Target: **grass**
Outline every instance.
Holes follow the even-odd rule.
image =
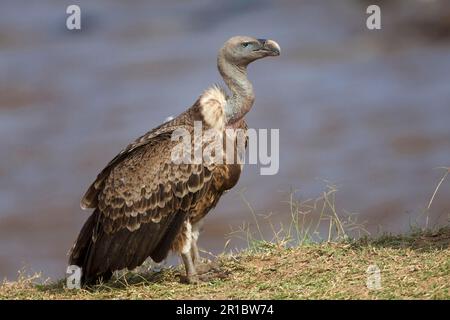
[[[418,232],[403,236],[383,236],[374,240],[366,237],[356,241],[347,241],[339,243],[305,244],[295,247],[287,247],[267,242],[259,242],[259,246],[235,255],[222,255],[217,258],[221,276],[211,281],[195,285],[187,285],[179,283],[180,268],[165,269],[159,272],[136,273],[128,272],[108,283],[100,285],[90,290],[72,290],[66,289],[62,280],[55,283],[35,284],[36,278],[21,277],[17,282],[4,283],[0,288],[0,299],[450,299],[450,227],[432,232]],[[367,268],[372,265],[379,266],[381,277],[381,288],[377,290],[368,289],[366,283],[368,275]]]
[[[288,202],[291,214],[290,225],[275,227],[270,221],[270,216],[261,217],[273,232],[273,239],[264,239],[260,218],[241,192],[241,197],[251,212],[254,219],[254,226],[245,225],[236,232],[247,240],[248,249],[240,252],[224,254],[216,257],[218,267],[214,273],[211,281],[195,285],[180,284],[179,278],[184,271],[180,268],[169,268],[156,272],[145,266],[138,271],[117,273],[112,281],[89,289],[73,290],[66,289],[64,279],[56,282],[42,281],[40,275],[22,276],[15,282],[5,282],[0,285],[0,299],[291,299],[450,299],[450,226],[430,230],[428,215],[434,199],[448,174],[450,168],[446,168],[446,173],[439,181],[432,195],[425,212],[425,228],[416,228],[407,235],[386,235],[371,237],[354,214],[338,210],[335,204],[337,187],[331,185],[318,199],[297,200],[294,191],[290,192]],[[369,288],[366,282],[374,276],[367,272],[374,267],[379,270],[380,280],[379,287]],[[325,237],[321,232],[325,228]]]

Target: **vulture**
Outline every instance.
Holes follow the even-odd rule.
[[[172,139],[173,134],[179,127],[193,133],[195,122],[201,122],[203,128],[215,130],[222,134],[228,129],[248,130],[244,117],[252,107],[254,100],[253,88],[247,77],[247,66],[255,60],[280,54],[280,47],[275,41],[244,36],[235,36],[226,41],[219,51],[217,61],[218,70],[229,90],[228,94],[220,86],[214,86],[206,90],[189,109],[145,134],[130,144],[108,163],[87,190],[81,201],[81,208],[94,210],[83,226],[69,253],[69,264],[81,267],[81,285],[87,286],[111,279],[114,271],[126,268],[130,271],[140,265],[149,257],[156,262],[162,262],[171,251],[180,254],[186,270],[185,283],[196,283],[200,280],[203,263],[200,258],[197,243],[203,219],[210,210],[216,206],[221,196],[236,184],[241,174],[242,165],[231,163],[175,163],[170,155],[177,142]]]

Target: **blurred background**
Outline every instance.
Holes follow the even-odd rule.
[[[271,220],[276,225],[290,222],[289,191],[293,187],[299,200],[321,195],[327,180],[337,185],[337,207],[356,213],[373,235],[381,231],[404,232],[420,220],[442,172],[435,167],[450,166],[450,2],[446,0],[344,1],[236,1],[76,1],[46,0],[34,1],[2,0],[0,11],[0,278],[16,279],[19,268],[43,272],[44,276],[58,278],[64,275],[68,251],[89,213],[79,209],[79,200],[98,172],[127,144],[168,117],[177,115],[191,105],[205,88],[221,80],[216,68],[216,53],[223,42],[233,35],[249,35],[277,40],[282,49],[282,56],[252,64],[248,72],[256,93],[255,105],[247,119],[251,128],[280,128],[280,172],[274,176],[260,176],[258,166],[247,166],[236,189],[228,193],[206,220],[205,230],[200,239],[200,246],[214,253],[222,252],[229,233],[245,223],[253,224],[253,215],[236,192],[245,188],[245,196],[258,216],[272,213]],[[431,226],[447,224],[450,213],[450,184],[447,180],[441,187],[429,212]],[[382,30],[372,32],[366,28],[366,7],[371,4],[381,5]],[[81,7],[82,31],[66,30],[66,7],[76,3]],[[246,246],[238,238],[231,236],[230,248]]]

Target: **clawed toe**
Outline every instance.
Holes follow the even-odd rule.
[[[213,265],[206,263],[200,263],[195,266],[195,267],[198,274],[202,274],[207,273],[215,269]]]
[[[217,277],[213,274],[209,274],[205,273],[206,274],[202,274],[198,276],[199,280],[204,282],[208,282],[216,278]]]
[[[208,282],[216,278],[216,275],[211,273],[205,273],[205,274],[186,276],[181,276],[180,278],[180,282],[184,284],[198,284],[202,282]]]
[[[186,284],[198,284],[200,281],[200,279],[198,275],[192,275],[188,276],[180,276],[180,282]]]

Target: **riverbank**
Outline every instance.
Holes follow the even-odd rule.
[[[437,231],[415,232],[408,235],[396,236],[387,235],[374,239],[367,238],[339,243],[305,244],[291,248],[263,241],[252,249],[233,255],[222,255],[216,258],[217,269],[211,273],[211,280],[197,285],[186,285],[179,282],[181,268],[166,269],[160,272],[138,273],[129,272],[106,284],[100,285],[90,290],[69,290],[64,287],[64,279],[55,283],[36,284],[37,277],[24,277],[15,282],[5,282],[0,288],[0,299],[450,299],[450,226]],[[379,269],[379,275],[367,273],[369,267],[373,270]]]

